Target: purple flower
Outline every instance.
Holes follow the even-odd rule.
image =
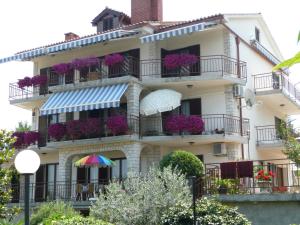
[[[31,82],[33,86],[39,86],[47,84],[47,75],[37,75],[31,78]]]
[[[192,54],[182,53],[184,54],[171,54],[167,55],[164,59],[164,64],[167,69],[174,69],[178,68],[182,66],[185,66],[192,65],[198,62],[199,60],[197,56]]]
[[[191,115],[186,118],[186,131],[191,133],[192,134],[201,134],[203,132],[204,128],[204,122],[200,116],[195,115]]]
[[[80,129],[81,133],[87,136],[99,135],[101,130],[100,127],[100,119],[98,118],[90,118],[86,120],[81,122]]]
[[[120,55],[122,54],[115,53],[117,54],[106,55],[104,59],[104,61],[105,65],[110,66],[112,66],[116,64],[122,63],[124,60],[124,56]]]
[[[16,149],[20,149],[25,146],[24,138],[25,134],[25,132],[15,132],[11,135],[16,138],[16,140],[14,144],[14,146]]]
[[[82,121],[78,120],[71,120],[73,121],[68,121],[66,124],[66,128],[68,136],[73,140],[75,140],[79,139],[82,135],[81,129],[81,125]]]
[[[168,117],[167,116],[165,124],[165,128],[168,132],[175,133],[183,132],[185,130],[186,126],[186,116],[184,115],[173,115]]]
[[[28,146],[32,144],[36,144],[40,137],[40,136],[39,132],[31,131],[29,131],[25,133],[24,138],[24,142],[26,146]]]
[[[50,137],[55,139],[55,140],[59,141],[64,137],[66,133],[66,129],[65,125],[61,124],[53,124],[51,125],[50,125],[48,129],[48,133]]]
[[[115,135],[123,134],[127,132],[128,130],[128,125],[126,117],[121,115],[115,115],[117,116],[112,116],[107,119],[106,123],[107,127],[112,134]]]
[[[30,77],[26,77],[22,79],[19,79],[18,84],[19,88],[23,88],[22,89],[25,87],[29,87],[32,86],[32,81]]]
[[[56,73],[60,75],[62,75],[67,74],[72,71],[72,67],[70,63],[61,63],[59,64],[55,64],[57,65],[52,66],[52,68],[54,71]]]
[[[72,64],[72,68],[79,70],[93,66],[95,66],[99,65],[99,59],[96,57],[88,57],[86,58],[75,59],[70,63]]]

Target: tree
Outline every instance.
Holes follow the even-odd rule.
[[[20,132],[24,132],[29,131],[31,130],[31,126],[29,125],[27,121],[22,121],[18,122],[18,125],[15,129],[15,131]]]
[[[4,164],[9,162],[14,154],[14,151],[13,144],[15,141],[15,139],[11,137],[12,133],[4,130],[0,130],[0,218],[6,218],[10,216],[13,212],[14,211],[9,210],[6,205],[10,201],[11,195],[10,184],[12,176],[13,170],[9,168],[7,168],[3,166]]]
[[[202,162],[193,154],[192,153],[180,150],[177,150],[163,157],[163,158],[160,162],[160,167],[163,168],[170,166],[174,169],[175,168],[176,168],[188,177],[191,176],[201,177],[203,174],[204,167]]]
[[[274,71],[284,68],[288,68],[296,64],[300,63],[300,52],[299,52],[294,55],[295,56],[282,62],[274,67],[273,70]],[[300,33],[299,31],[298,38],[298,43],[300,40]]]

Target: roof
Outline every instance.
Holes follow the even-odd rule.
[[[102,12],[93,19],[91,23],[92,23],[93,26],[96,26],[99,21],[105,16],[109,14],[113,15],[117,17],[124,17],[126,22],[130,23],[131,19],[128,15],[122,12],[111,9],[107,7],[102,11]]]

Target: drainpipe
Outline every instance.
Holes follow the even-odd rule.
[[[239,37],[236,36],[235,38],[236,46],[237,63],[237,72],[238,78],[241,78],[240,61],[240,48],[239,50],[240,41]],[[240,125],[240,135],[243,136],[243,122],[242,105],[242,101],[241,96],[238,100],[239,108]],[[245,158],[244,153],[244,145],[242,142],[241,147],[242,160],[243,159]]]

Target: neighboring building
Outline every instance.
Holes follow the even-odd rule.
[[[122,179],[130,172],[146,172],[152,164],[157,164],[164,155],[176,149],[181,149],[194,153],[206,164],[240,160],[264,160],[286,158],[282,152],[283,146],[277,131],[278,126],[287,116],[300,113],[300,95],[294,84],[290,82],[284,71],[279,74],[272,73],[272,68],[283,59],[279,50],[261,14],[221,14],[189,21],[171,22],[163,21],[162,0],[132,0],[132,12],[130,17],[123,13],[107,8],[92,21],[92,25],[97,27],[97,33],[82,38],[72,33],[66,33],[66,41],[18,53],[14,56],[0,60],[1,63],[13,60],[25,60],[34,62],[34,75],[46,74],[48,78],[47,84],[35,87],[19,88],[17,84],[10,84],[10,104],[32,111],[32,127],[41,135],[38,144],[27,147],[40,154],[42,165],[31,181],[34,183],[33,196],[36,201],[55,198],[71,198],[78,194],[77,183],[86,182],[107,183],[110,178]],[[140,114],[140,102],[150,93],[164,89],[170,89],[182,94],[181,105],[174,110],[145,116]],[[97,118],[101,125],[101,134],[75,135],[55,141],[47,135],[49,126],[58,123],[64,124],[73,120],[85,120],[89,118]],[[204,122],[204,130],[200,132],[175,132],[176,128],[166,129],[170,116],[177,114],[201,116]],[[74,162],[86,155],[95,153],[105,156],[115,161],[114,168],[75,168]],[[52,66],[61,63],[68,63],[75,59],[91,56],[98,56],[99,64],[77,70],[72,68],[66,75],[59,75],[53,71]],[[122,115],[127,118],[128,129],[113,133],[106,123],[113,115]],[[170,103],[177,97],[163,95],[152,102],[145,101],[143,107],[156,107],[160,100],[170,97]],[[175,58],[170,60],[170,54],[190,56],[186,63],[179,65]],[[114,53],[122,55],[121,59],[114,58],[117,64],[105,62],[105,56]],[[288,179],[284,177],[286,168],[274,165],[281,174],[280,186],[284,186]],[[173,62],[177,65],[166,65]]]

